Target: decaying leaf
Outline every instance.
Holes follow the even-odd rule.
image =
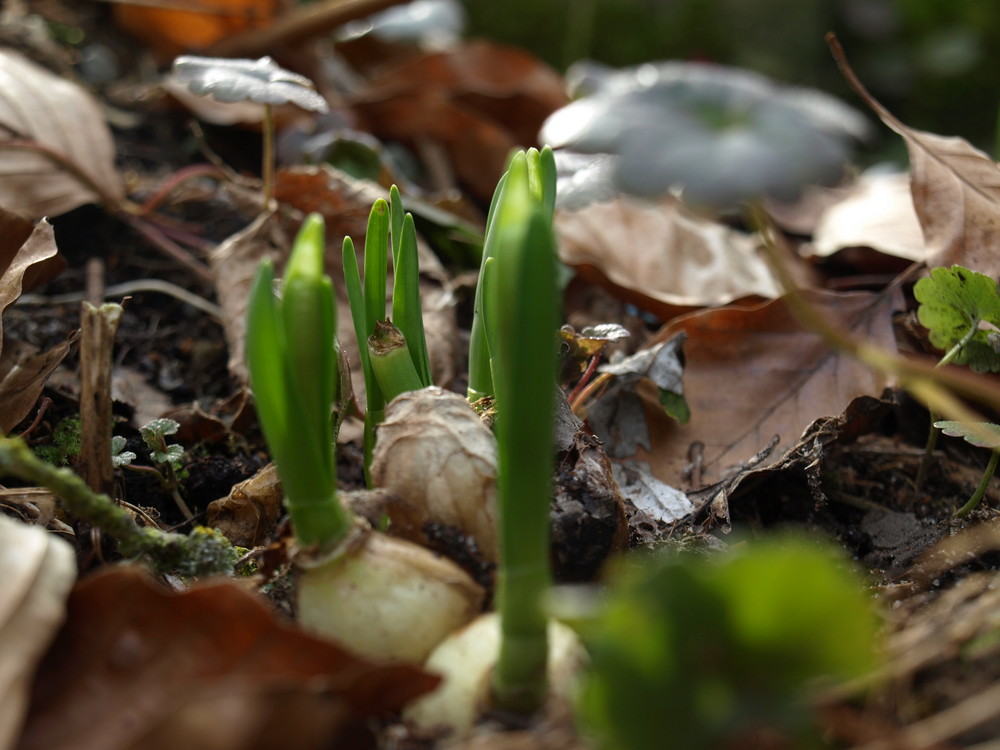
[[[695,507],[684,492],[659,480],[654,476],[645,462],[624,461],[613,465],[614,475],[624,497],[631,501],[634,506],[654,520],[661,523],[670,524],[687,517],[694,512]]]
[[[38,663],[63,620],[66,598],[76,576],[76,565],[72,547],[63,540],[39,528],[31,527],[0,515],[0,568],[3,572],[3,584],[0,588],[0,641],[3,645],[3,654],[0,660],[0,748],[11,748],[20,731],[27,708],[31,683]]]
[[[772,298],[778,296],[780,289],[765,261],[757,253],[758,242],[755,238],[719,224],[694,217],[674,200],[653,203],[621,198],[609,203],[596,204],[575,212],[560,210],[555,215],[555,224],[561,260],[585,276],[612,287],[624,298],[633,300],[642,308],[669,317],[679,309],[723,304],[750,297]]]
[[[51,73],[12,50],[0,49],[0,205],[36,218],[59,215],[84,204],[107,202],[115,205],[124,198],[123,184],[114,164],[114,143],[100,104],[80,86]],[[36,149],[26,148],[29,143],[40,147],[48,156]]]
[[[435,686],[438,679],[410,665],[379,666],[277,620],[262,601],[234,582],[199,584],[179,594],[163,589],[138,568],[121,567],[102,570],[79,583],[70,596],[66,623],[39,669],[30,711],[20,746],[24,750],[111,750],[195,747],[234,750],[353,748],[370,746],[369,720],[397,709]]]
[[[841,414],[858,395],[879,395],[890,384],[884,374],[873,372],[850,356],[831,350],[818,334],[803,329],[782,299],[756,306],[703,311],[679,318],[660,331],[652,341],[664,341],[682,331],[688,333],[685,345],[684,395],[691,409],[691,421],[683,426],[666,417],[655,397],[640,391],[652,449],[635,453],[636,460],[647,460],[657,478],[675,487],[689,486],[685,471],[691,446],[703,445],[699,474],[706,485],[725,479],[727,470],[759,454],[777,436],[782,447],[758,460],[759,468],[776,462],[794,445],[807,427],[820,418]],[[811,292],[806,297],[816,310],[850,334],[891,352],[896,349],[890,314],[902,304],[893,292],[883,294]]]
[[[869,173],[861,176],[850,188],[845,196],[822,212],[813,233],[811,248],[815,256],[826,257],[846,248],[870,248],[878,252],[914,261],[926,260],[928,254],[919,220],[914,209],[908,173]]]
[[[31,222],[0,207],[0,313],[16,301],[22,292],[46,282],[61,270],[65,263],[58,253],[52,226],[44,219],[35,226]],[[32,346],[18,342],[5,342],[0,338],[0,432],[6,434],[31,411],[50,373],[67,353],[70,345],[68,341],[42,353]],[[0,317],[0,337],[3,333],[2,317]]]
[[[0,361],[0,432],[6,434],[28,415],[34,407],[50,375],[68,354],[76,335],[48,350],[40,351],[35,346],[14,340],[6,341]]]
[[[18,298],[23,291],[29,290],[49,280],[61,270],[65,263],[58,253],[52,226],[44,219],[36,225],[10,211],[0,208],[0,314]],[[4,332],[0,318],[0,338]]]
[[[888,127],[900,135],[906,143],[911,163],[911,187],[914,206],[922,228],[927,249],[927,262],[931,267],[958,264],[993,277],[1000,275],[1000,167],[987,155],[960,137],[947,137],[909,128],[871,95],[848,67],[841,52],[835,47],[835,55],[845,75],[864,100]]]

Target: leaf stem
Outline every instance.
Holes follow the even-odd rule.
[[[994,450],[991,454],[989,461],[982,478],[977,488],[966,504],[961,507],[956,513],[956,517],[962,518],[966,516],[979,505],[987,490],[1000,460],[1000,451]]]

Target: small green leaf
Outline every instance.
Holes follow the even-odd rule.
[[[124,450],[128,440],[122,436],[113,436],[111,440],[111,455],[112,467],[117,468],[129,465],[138,456],[133,452]]]
[[[826,685],[868,674],[876,665],[877,620],[863,582],[851,568],[849,561],[829,546],[787,534],[780,537],[751,542],[709,559],[689,553],[666,558],[642,560],[618,571],[597,619],[580,622],[580,632],[593,660],[579,697],[578,714],[595,734],[597,748],[701,750],[744,746],[747,735],[781,739],[781,747],[817,747],[809,695]]]
[[[1000,425],[987,422],[981,422],[971,423],[947,420],[934,422],[934,426],[945,434],[954,437],[960,437],[970,444],[979,447],[984,447],[996,450],[1000,449]]]
[[[1000,371],[1000,356],[993,344],[996,330],[1000,325],[1000,293],[996,282],[987,276],[956,265],[949,268],[934,268],[929,277],[919,280],[914,287],[914,294],[920,305],[918,309],[918,321],[929,330],[930,343],[946,353],[943,361],[969,365],[975,372]]]

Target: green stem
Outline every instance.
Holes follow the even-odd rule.
[[[915,481],[915,487],[919,491],[924,485],[938,440],[938,431],[933,425],[942,417],[933,410],[929,410],[930,425],[923,455],[919,464]],[[949,349],[941,359],[935,364],[935,369],[951,363],[961,351],[972,339],[978,330],[979,321],[972,321],[967,331],[957,343]]]
[[[60,498],[71,515],[92,524],[118,543],[121,554],[126,558],[145,557],[151,560],[158,571],[179,573],[185,576],[204,576],[216,574],[231,574],[238,555],[225,538],[207,530],[186,536],[138,526],[130,514],[106,495],[93,492],[83,480],[68,469],[56,467],[39,459],[21,439],[0,437],[0,475],[12,475],[36,485],[45,487]]]
[[[292,248],[280,302],[273,293],[274,273],[271,262],[262,263],[251,287],[247,324],[247,364],[259,419],[276,465],[299,545],[329,547],[341,541],[354,521],[338,500],[331,416],[337,380],[337,367],[333,336],[336,326],[332,284],[324,269],[324,246],[321,217],[314,213],[307,218]]]
[[[494,700],[500,709],[528,715],[540,707],[546,698],[547,618],[541,599],[551,584],[549,557],[549,514],[554,455],[553,420],[557,371],[555,340],[558,314],[555,255],[550,213],[533,196],[528,184],[527,161],[515,158],[507,174],[507,188],[495,219],[496,245],[495,303],[486,311],[496,318],[496,350],[493,357],[493,372],[497,403],[499,539],[500,553],[497,599],[501,622],[501,647],[493,679]]]
[[[956,512],[956,516],[961,518],[966,516],[979,505],[987,490],[1000,460],[1000,451],[994,450],[991,454],[989,461],[979,485],[966,504]]]
[[[392,312],[393,320],[405,339],[415,369],[421,380],[423,386],[431,386],[431,378],[428,353],[425,338],[420,297],[418,255],[414,222],[411,214],[406,214],[400,223],[400,238],[398,252],[395,248],[396,238],[393,234],[394,252],[394,279],[392,299]],[[397,231],[394,223],[393,232]]]
[[[404,392],[422,389],[424,385],[415,368],[409,352],[407,342],[401,331],[389,321],[377,321],[374,334],[368,339],[368,347],[373,369],[383,394],[388,402]]]

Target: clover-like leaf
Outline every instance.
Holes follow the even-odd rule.
[[[718,65],[660,62],[618,71],[602,71],[591,64],[582,75],[582,88],[590,94],[553,113],[543,126],[541,140],[550,145],[590,154],[606,154],[614,156],[613,176],[619,190],[651,198],[681,186],[685,200],[698,204],[723,207],[766,195],[788,201],[795,199],[807,183],[832,183],[840,177],[849,153],[851,139],[864,137],[868,127],[863,117],[853,109],[818,91],[781,85],[752,72]],[[580,73],[571,69],[566,77],[581,79]]]
[[[308,111],[325,112],[329,109],[327,102],[316,90],[310,79],[280,67],[269,56],[258,59],[227,59],[191,56],[180,56],[174,62],[171,76],[173,81],[187,88],[191,93],[201,96],[211,96],[221,102],[251,101],[262,104],[275,105],[290,103]]]
[[[935,422],[934,427],[941,430],[944,434],[954,437],[960,437],[973,446],[989,448],[995,450],[1000,450],[1000,425],[987,422],[977,422],[973,423],[943,420]]]
[[[975,372],[1000,371],[1000,356],[994,343],[997,338],[994,334],[1000,326],[1000,291],[996,282],[987,276],[957,265],[950,268],[934,268],[929,277],[919,280],[914,287],[914,294],[920,305],[918,309],[918,321],[928,329],[931,344],[946,352],[947,361],[959,364],[968,364]],[[952,349],[957,346],[961,347],[952,355]]]
[[[134,452],[124,450],[127,443],[126,437],[116,435],[111,438],[111,460],[113,468],[119,468],[130,464],[137,457]]]

